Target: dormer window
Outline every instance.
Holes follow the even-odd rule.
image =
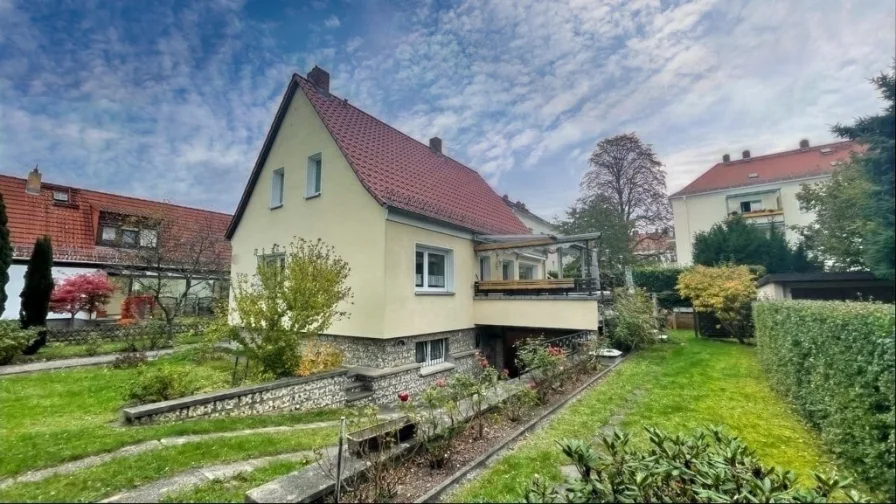
[[[158,244],[158,232],[156,223],[151,219],[124,215],[113,213],[101,212],[100,216],[99,231],[96,244],[112,247],[123,248],[155,248]]]
[[[64,191],[60,191],[56,190],[58,191],[53,191],[53,199],[55,202],[68,203],[70,199],[68,192]]]

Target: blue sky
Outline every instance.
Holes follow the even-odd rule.
[[[22,176],[38,163],[46,180],[233,212],[290,74],[305,73],[316,64],[331,72],[331,91],[420,140],[442,136],[446,152],[481,172],[494,187],[550,219],[575,200],[590,150],[599,139],[631,130],[653,146],[666,166],[670,192],[679,189],[725,154],[749,148],[754,155],[796,147],[801,137],[818,144],[832,139],[828,126],[882,108],[866,79],[891,65],[896,49],[896,8],[891,0],[819,1],[740,0],[724,1],[583,0],[319,1],[71,2],[0,0],[0,173]]]

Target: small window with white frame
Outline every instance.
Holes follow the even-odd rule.
[[[306,177],[306,198],[309,198],[317,196],[321,194],[322,170],[322,158],[320,153],[308,157]]]
[[[445,357],[448,351],[448,338],[417,342],[415,347],[416,355],[416,362],[425,366],[439,364],[445,362]]]
[[[285,262],[286,261],[285,254],[281,253],[275,253],[271,254],[258,255],[259,264],[270,267],[271,266],[279,266],[280,270],[284,270],[286,265]]]
[[[284,197],[284,187],[285,177],[284,168],[281,167],[275,170],[274,169],[271,187],[271,195],[270,208],[272,209],[281,207],[283,205]]]
[[[418,245],[415,251],[415,289],[419,292],[449,292],[453,287],[453,252],[449,249],[434,248]]]
[[[531,280],[536,278],[537,265],[521,262],[519,264],[519,280]]]

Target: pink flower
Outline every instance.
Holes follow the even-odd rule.
[[[483,359],[479,361],[479,363],[481,368],[487,368],[488,366],[488,361],[485,359]]]
[[[505,369],[502,370],[501,374],[506,377],[509,376],[509,370],[505,368]]]
[[[537,388],[537,384],[533,382],[531,382],[528,384],[528,388],[531,390],[535,390]]]
[[[435,382],[435,385],[440,388],[444,388],[447,384],[446,380],[444,379],[440,379]]]

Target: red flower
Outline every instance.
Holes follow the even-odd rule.
[[[440,379],[435,382],[435,385],[440,388],[444,388],[447,384],[446,380],[444,379]]]
[[[399,401],[403,402],[407,402],[409,399],[409,394],[407,391],[403,391],[398,394]]]
[[[483,359],[479,361],[479,363],[481,368],[487,368],[488,366],[488,361],[485,359]]]

